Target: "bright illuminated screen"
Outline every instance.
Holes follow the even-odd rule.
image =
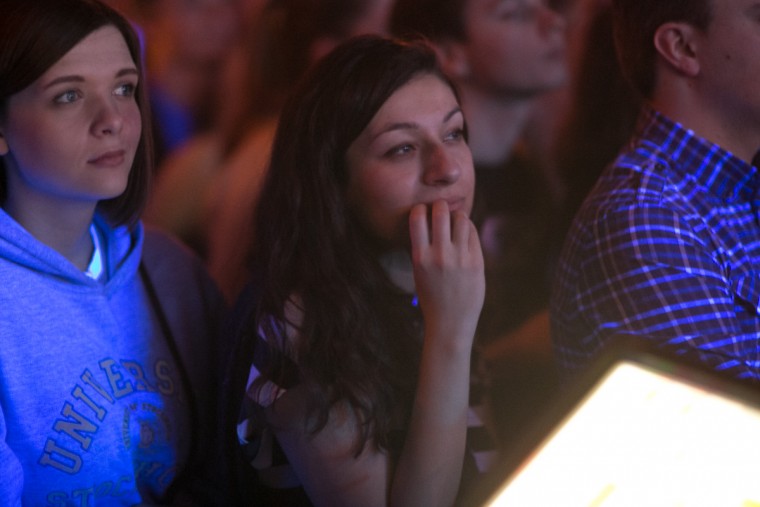
[[[512,507],[551,506],[574,507],[702,507],[760,507],[760,407],[735,398],[634,362],[624,361],[613,367],[494,495],[486,505]]]

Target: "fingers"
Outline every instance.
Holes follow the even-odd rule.
[[[452,218],[453,222],[452,227],[452,242],[459,245],[469,246],[469,242],[472,230],[474,226],[467,216],[462,211],[457,211],[452,214]]]
[[[450,331],[458,329],[471,339],[482,305],[485,288],[482,254],[477,229],[465,212],[459,210],[451,212],[447,201],[437,201],[432,204],[417,204],[410,211],[409,219],[415,287],[426,327],[447,330],[446,335],[457,336],[462,335]]]
[[[442,242],[449,243],[451,240],[451,221],[448,209],[448,204],[444,201],[437,201],[431,205],[431,222],[428,224],[427,212],[428,206],[421,203],[412,207],[409,220],[412,245],[416,245],[420,247],[424,245],[429,245],[435,242]]]
[[[431,220],[432,239],[433,243],[443,244],[445,245],[451,243],[451,215],[449,211],[448,202],[441,200],[434,202],[432,205]]]
[[[412,207],[409,218],[410,239],[413,253],[418,251],[422,247],[430,244],[430,235],[427,220],[427,208],[425,204],[418,204]]]
[[[435,244],[442,245],[447,245],[451,244],[460,246],[468,250],[479,249],[480,245],[478,235],[474,225],[467,215],[461,211],[450,212],[447,201],[436,201],[431,205],[430,224],[427,213],[428,205],[418,204],[413,207],[410,213],[409,221],[411,242],[413,247],[421,247]]]
[[[476,227],[472,221],[463,212],[458,212],[454,214],[453,236],[453,242],[469,253],[482,258],[481,246],[478,232]]]

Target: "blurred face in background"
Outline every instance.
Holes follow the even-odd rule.
[[[456,43],[464,62],[464,69],[458,78],[489,93],[498,94],[527,96],[552,90],[563,85],[567,79],[565,20],[549,7],[544,0],[467,0],[464,10],[465,39]]]
[[[167,38],[167,44],[171,45],[175,51],[181,52],[189,60],[201,63],[214,61],[224,57],[238,37],[242,28],[242,7],[238,0],[158,0],[155,14],[158,21],[158,29],[152,31],[153,37]]]

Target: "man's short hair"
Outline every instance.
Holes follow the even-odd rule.
[[[657,53],[654,44],[654,34],[660,26],[668,22],[686,22],[702,30],[706,30],[711,20],[711,0],[613,0],[613,17],[614,37],[618,58],[624,75],[637,91],[645,98],[650,98],[655,86]]]

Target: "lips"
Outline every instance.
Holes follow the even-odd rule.
[[[125,150],[113,150],[100,155],[88,160],[89,164],[100,167],[115,167],[124,163],[125,159]]]
[[[446,201],[448,205],[449,211],[452,212],[465,209],[466,199],[462,197],[452,197],[450,198],[440,198],[433,201],[427,202],[424,204],[427,206],[428,210],[432,210],[433,202],[441,200]]]
[[[465,203],[465,199],[463,198],[453,198],[451,199],[446,199],[447,203],[448,203],[449,209],[451,212],[459,210],[463,208]]]

